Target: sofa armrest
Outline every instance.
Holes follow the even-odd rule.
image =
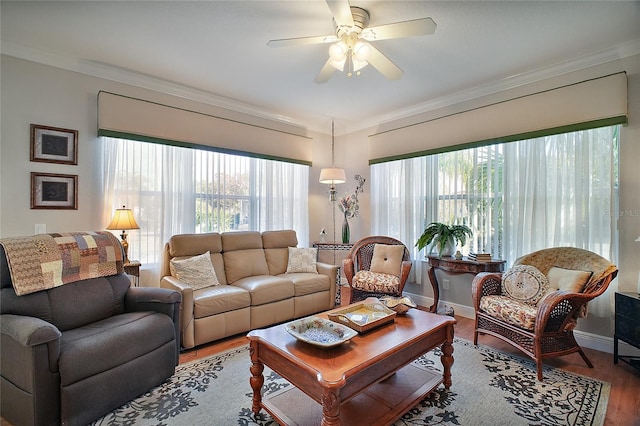
[[[170,276],[166,276],[161,279],[160,284],[161,288],[170,289],[177,291],[182,295],[182,302],[180,308],[180,316],[181,338],[182,346],[188,348],[193,347],[195,343],[194,326],[194,303],[193,288],[174,277]]]
[[[336,265],[319,262],[316,262],[316,268],[318,273],[324,275],[328,276],[330,283],[330,300],[334,301],[336,296],[338,281],[338,266]]]
[[[127,312],[142,311],[152,311],[168,315],[172,320],[174,325],[176,340],[176,366],[179,360],[180,340],[181,335],[180,330],[180,318],[182,294],[178,291],[164,288],[150,287],[130,287],[125,296],[125,308]]]

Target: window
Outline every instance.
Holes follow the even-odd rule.
[[[140,260],[144,269],[153,269],[158,276],[164,245],[172,235],[183,233],[223,232],[249,230],[261,231],[280,229],[295,229],[301,245],[306,245],[308,236],[308,166],[202,150],[103,137],[104,159],[105,217],[110,217],[116,207],[124,205],[133,209],[135,217],[141,229],[129,232],[130,258]]]
[[[557,246],[573,246],[590,250],[614,261],[616,257],[615,219],[617,215],[617,161],[619,126],[600,128],[395,161],[371,166],[373,233],[397,237],[413,250],[413,259],[419,259],[423,256],[413,246],[427,224],[434,221],[467,224],[474,232],[473,237],[462,250],[463,254],[473,251],[490,253],[496,258],[506,259],[509,266],[519,256],[543,248]]]

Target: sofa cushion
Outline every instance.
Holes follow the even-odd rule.
[[[185,234],[175,235],[170,238],[168,243],[169,247],[169,253],[171,257],[181,257],[198,255],[208,251],[212,254],[222,252],[222,242],[221,235],[217,233],[205,233],[201,234]]]
[[[229,285],[219,285],[221,286],[210,287],[198,290],[193,292],[194,306],[194,316],[196,319],[244,308],[249,307],[251,303],[250,292],[238,287]]]
[[[294,297],[294,286],[292,281],[286,278],[279,276],[259,275],[245,278],[235,281],[232,285],[242,288],[249,292],[251,297],[251,306],[257,306]]]
[[[261,275],[269,275],[269,271],[263,249],[246,249],[223,253],[225,272],[228,283],[232,284],[241,279]]]
[[[173,276],[196,290],[203,288],[220,285],[219,281],[211,261],[210,252],[208,251],[205,253],[185,259],[171,259],[170,264],[170,269]]]
[[[137,359],[175,339],[175,333],[172,319],[167,315],[145,311],[116,315],[95,323],[64,332],[61,337],[59,367],[61,386],[66,386],[116,367],[129,361]]]
[[[376,244],[375,243],[371,262],[370,271],[380,273],[394,275],[399,277],[401,274],[401,267],[404,250],[404,246],[400,245],[394,245]]]
[[[528,265],[519,265],[511,268],[502,275],[502,291],[503,295],[508,296],[517,301],[529,304],[535,306],[549,290],[549,282],[546,276],[535,267]]]
[[[293,247],[297,246],[298,242],[295,230],[282,230],[280,231],[266,231],[261,234],[262,238],[262,245],[264,249],[277,248],[282,248]]]
[[[302,248],[288,247],[288,262],[286,272],[287,274],[292,273],[312,273],[317,274],[316,262],[317,256],[317,248]]]
[[[365,270],[361,270],[355,274],[352,280],[352,287],[364,291],[380,293],[395,294],[399,293],[400,282],[400,278],[395,275],[374,272]]]
[[[328,276],[315,273],[288,273],[282,276],[293,283],[294,289],[294,294],[296,297],[330,290],[330,280]]]
[[[533,330],[535,322],[537,311],[536,307],[524,302],[516,300],[508,296],[492,295],[482,297],[480,301],[480,310],[495,318],[500,319],[510,324],[529,330]]]
[[[298,243],[296,232],[292,230],[283,230],[281,231],[266,231],[262,233],[262,241],[266,259],[268,266],[270,275],[277,275],[285,273],[287,268],[289,256],[288,251],[288,247],[296,247]]]
[[[591,277],[592,273],[591,271],[580,271],[557,267],[551,267],[547,275],[551,290],[564,290],[572,292],[582,292],[586,284]]]

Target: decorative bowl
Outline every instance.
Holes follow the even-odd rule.
[[[399,314],[405,314],[411,308],[416,308],[417,304],[413,300],[407,296],[399,297],[385,296],[379,299],[385,306]]]
[[[298,340],[305,342],[318,347],[327,348],[337,346],[349,340],[358,334],[355,330],[326,319],[315,317],[309,317],[289,322],[285,327],[286,331]]]

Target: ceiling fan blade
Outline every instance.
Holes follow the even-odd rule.
[[[331,77],[332,76],[335,69],[331,64],[331,58],[329,58],[319,73],[316,77],[314,81],[319,84],[326,83]]]
[[[321,36],[303,37],[297,38],[277,39],[268,41],[267,44],[268,46],[273,48],[278,47],[286,47],[303,45],[331,43],[339,40],[336,35],[328,35],[326,36]]]
[[[330,9],[335,21],[338,26],[354,26],[353,18],[348,0],[326,0],[327,5]]]
[[[365,29],[362,34],[362,38],[371,41],[407,37],[425,35],[429,35],[434,33],[437,25],[431,18],[423,18],[414,20],[393,23],[369,28]]]
[[[401,78],[403,74],[402,70],[376,48],[371,45],[368,60],[369,64],[375,68],[385,77],[390,80],[397,80]]]

